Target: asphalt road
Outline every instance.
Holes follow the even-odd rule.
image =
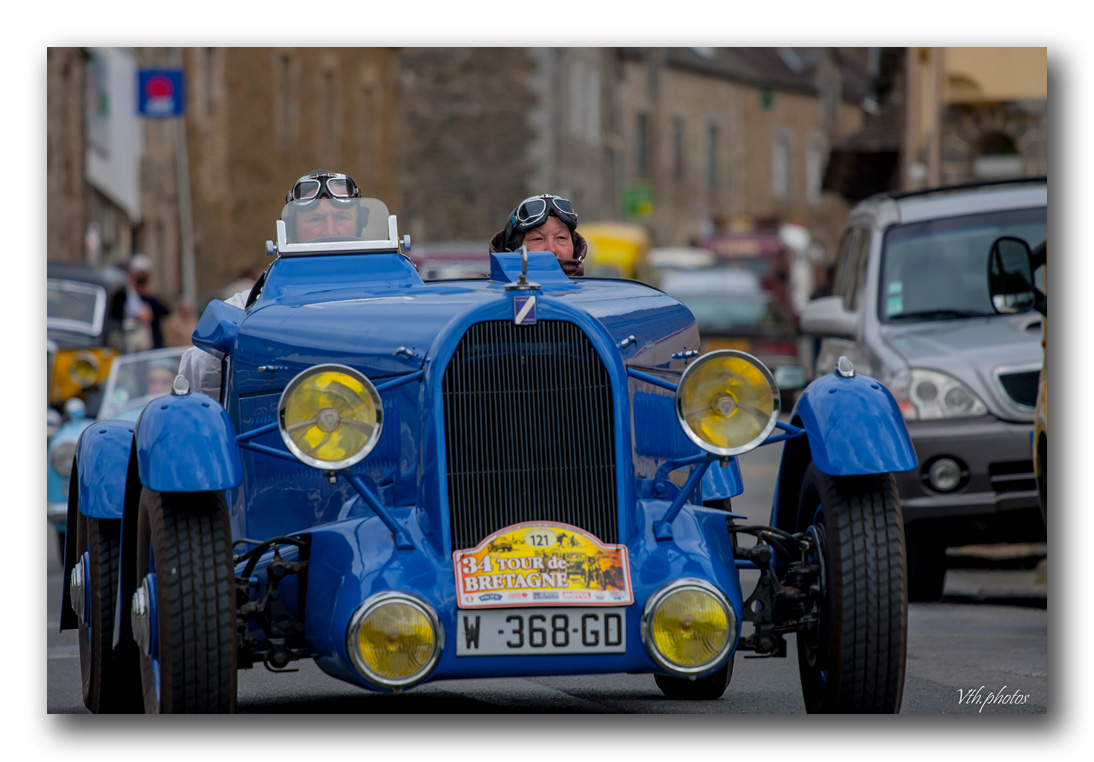
[[[907,668],[902,714],[1045,714],[1048,704],[1047,583],[1043,569],[1016,569],[1014,560],[991,561],[993,549],[973,550],[952,561],[960,564],[976,558],[978,568],[950,569],[943,601],[910,605]],[[298,662],[299,672],[275,675],[259,667],[239,673],[239,713],[305,713],[348,714],[405,713],[483,714],[487,713],[804,714],[793,642],[788,659],[737,658],[731,685],[721,700],[705,702],[665,700],[650,675],[613,675],[430,682],[398,696],[373,694],[328,677],[311,662]],[[47,526],[44,533],[48,547],[47,592],[47,712],[52,713],[86,713],[81,698],[78,646],[74,632],[58,633],[60,574],[53,536]],[[741,457],[746,494],[734,500],[734,511],[766,523],[781,445],[773,445]],[[755,580],[745,577],[742,582],[747,597]]]

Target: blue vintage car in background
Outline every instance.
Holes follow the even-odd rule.
[[[784,422],[772,373],[751,355],[730,348],[700,355],[696,320],[680,301],[635,281],[566,277],[551,253],[491,254],[489,278],[423,282],[383,201],[359,200],[360,237],[293,242],[294,206],[287,205],[266,248],[274,258],[242,309],[214,300],[201,318],[193,342],[219,360],[223,375],[218,398],[198,392],[179,375],[170,394],[146,406],[137,421],[100,421],[83,432],[76,449],[67,522],[78,530],[66,553],[62,629],[79,628],[85,704],[93,711],[233,712],[238,670],[261,664],[274,671],[310,658],[327,674],[367,690],[397,692],[437,679],[646,672],[669,698],[715,699],[726,691],[737,652],[785,657],[787,634],[795,634],[806,707],[812,712],[898,712],[904,677],[907,596],[900,502],[890,474],[916,465],[902,417],[889,391],[845,362],[807,387]],[[776,440],[785,443],[769,527],[742,522],[729,503],[743,489],[736,456]],[[741,591],[740,569],[759,569],[755,591]]]
[[[169,392],[184,348],[171,347],[131,353],[115,356],[110,366],[109,373],[99,392],[98,413],[103,420],[112,419],[136,421],[142,409],[151,399]],[[61,557],[65,554],[66,531],[71,471],[77,442],[84,429],[95,422],[81,397],[73,397],[64,402],[64,420],[47,439],[47,467],[46,471],[47,517],[57,536]]]

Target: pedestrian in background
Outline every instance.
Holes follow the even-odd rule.
[[[121,268],[128,274],[126,291],[117,293],[111,306],[111,317],[122,322],[125,327],[127,351],[140,351],[164,346],[162,321],[170,312],[169,308],[151,292],[153,270],[151,261],[146,255],[137,253]]]

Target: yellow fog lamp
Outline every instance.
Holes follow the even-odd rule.
[[[704,450],[723,456],[733,456],[749,451],[763,443],[778,422],[780,398],[775,380],[769,369],[753,356],[737,350],[717,350],[701,356],[684,371],[677,389],[676,398],[677,417],[686,435]]]
[[[724,595],[710,583],[697,579],[681,579],[663,588],[650,598],[646,605],[643,617],[643,638],[652,659],[662,668],[680,675],[693,675],[708,670],[723,661],[736,638],[737,620],[734,610]]]
[[[428,603],[410,595],[397,592],[384,592],[371,597],[360,606],[351,619],[347,632],[347,650],[355,667],[360,674],[374,684],[397,689],[411,685],[423,679],[435,665],[439,659],[444,638],[443,631],[435,611]]]
[[[80,352],[74,358],[69,368],[69,374],[72,381],[85,390],[94,385],[99,379],[100,364],[98,359],[92,352]]]
[[[281,396],[278,408],[279,431],[288,449],[304,463],[322,469],[335,470],[350,467],[365,457],[376,446],[382,427],[382,403],[374,386],[364,375],[347,366],[330,364],[315,366],[304,371],[290,381]]]

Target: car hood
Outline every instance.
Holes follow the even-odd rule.
[[[1034,312],[1017,315],[943,320],[905,325],[884,325],[880,330],[883,339],[902,356],[910,367],[941,371],[961,380],[973,389],[997,416],[1012,419],[1028,417],[1017,413],[1015,406],[998,381],[998,374],[1038,369],[1044,359],[1041,345],[1041,317]]]
[[[242,317],[232,353],[236,390],[240,395],[267,391],[311,365],[339,361],[378,379],[402,375],[417,369],[445,343],[459,340],[453,333],[473,319],[514,319],[505,273],[495,273],[495,278],[424,283],[402,260],[376,258],[339,262],[339,282],[321,283],[318,274],[307,280],[322,262],[279,262],[288,274],[267,285],[260,299]],[[538,294],[540,320],[581,312],[598,324],[613,345],[627,347],[625,362],[648,366],[668,365],[674,352],[698,348],[698,335],[693,316],[678,300],[638,282],[566,278],[552,255],[547,261],[532,260],[528,279],[542,282],[542,288],[528,292]],[[371,272],[347,273],[348,268],[368,265]]]

